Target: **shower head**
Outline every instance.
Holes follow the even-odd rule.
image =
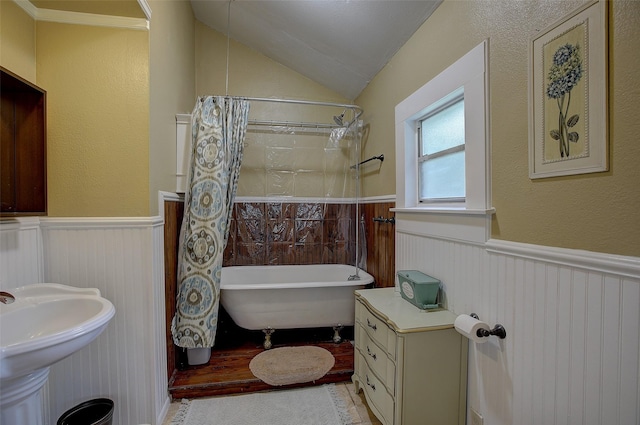
[[[340,126],[344,126],[344,122],[343,121],[346,110],[342,110],[344,111],[339,115],[333,116],[333,119],[336,124]]]

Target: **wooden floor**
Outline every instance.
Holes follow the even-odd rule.
[[[173,399],[188,398],[194,398],[244,393],[267,390],[276,388],[281,389],[350,381],[353,373],[354,355],[353,344],[347,339],[338,344],[330,341],[314,338],[310,341],[290,336],[284,336],[278,341],[279,335],[274,335],[273,348],[284,346],[315,345],[326,349],[334,355],[336,365],[322,378],[312,383],[298,384],[275,387],[265,383],[254,376],[248,367],[252,358],[264,350],[260,341],[250,337],[248,341],[224,348],[214,348],[208,364],[196,366],[186,366],[174,372],[169,383],[169,390]]]

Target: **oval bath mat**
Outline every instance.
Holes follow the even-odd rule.
[[[332,354],[324,348],[313,346],[304,346],[300,347],[281,347],[262,352],[254,357],[250,362],[249,367],[253,375],[272,386],[280,386],[314,381],[324,376],[335,365],[335,360]]]

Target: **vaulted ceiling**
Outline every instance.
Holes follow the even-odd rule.
[[[356,98],[372,79],[425,21],[442,1],[438,0],[407,1],[401,0],[300,0],[264,1],[238,0],[232,1],[190,0],[197,19],[212,28],[260,52],[270,58],[351,99]]]
[[[356,98],[371,80],[429,17],[443,0],[300,0],[190,0],[195,17],[204,24],[247,46],[352,100]],[[38,8],[144,18],[142,3],[147,4],[146,0],[30,0]]]

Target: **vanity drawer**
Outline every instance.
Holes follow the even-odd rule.
[[[380,347],[374,340],[370,338],[369,334],[361,329],[358,333],[359,339],[357,342],[357,347],[371,370],[377,374],[392,394],[394,392],[395,372],[395,364],[388,358],[386,350]]]
[[[389,393],[383,382],[379,380],[377,376],[370,370],[367,363],[364,359],[362,353],[358,354],[360,358],[359,365],[359,376],[361,383],[361,387],[364,391],[368,402],[373,405],[378,412],[383,416],[385,423],[391,424],[393,423],[394,403],[393,398]]]
[[[357,316],[362,327],[369,336],[382,347],[386,349],[388,354],[395,359],[395,351],[396,337],[394,332],[389,328],[385,322],[368,310],[366,306],[358,302]]]

